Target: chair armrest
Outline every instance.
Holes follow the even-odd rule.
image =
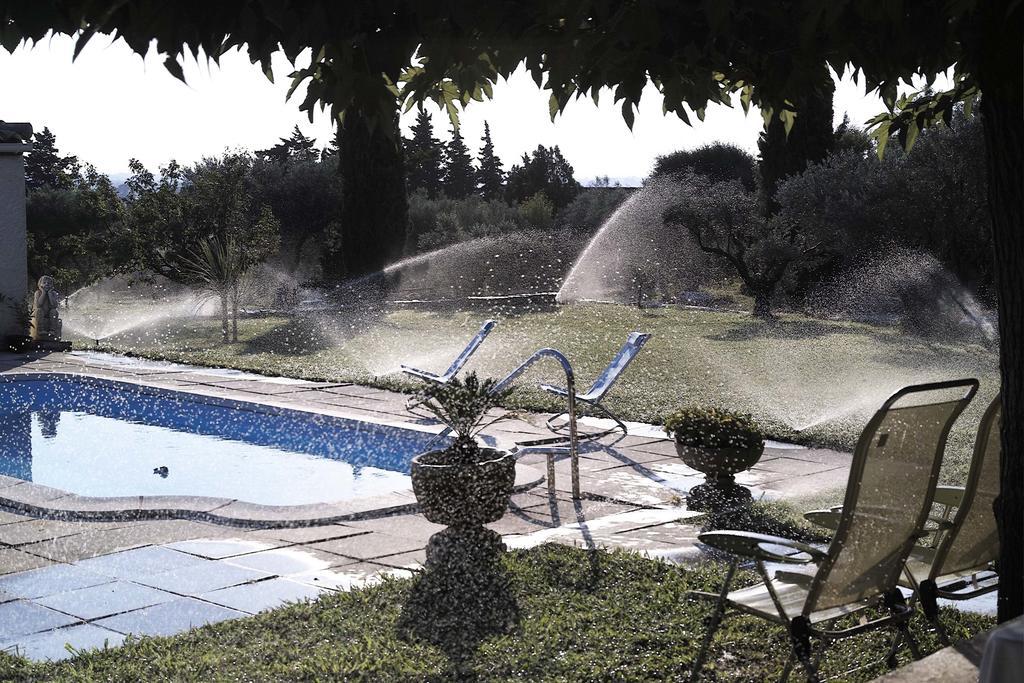
[[[400,368],[405,373],[423,380],[434,382],[440,382],[440,377],[432,373],[407,366],[401,364]]]
[[[804,513],[803,517],[808,521],[818,526],[834,531],[838,529],[839,524],[841,517],[841,507],[839,510],[835,509],[823,510],[815,510]]]
[[[935,492],[933,499],[933,503],[950,507],[959,507],[962,501],[965,490],[965,487],[955,486],[937,486]]]
[[[806,564],[810,562],[818,562],[826,558],[827,554],[819,549],[804,543],[787,538],[757,533],[731,530],[704,532],[697,537],[701,542],[720,550],[758,560],[798,564]],[[766,545],[777,545],[787,547],[810,556],[810,559],[776,553],[764,547]]]
[[[565,389],[551,385],[545,384],[541,384],[540,387],[543,391],[557,395],[562,396],[566,396],[569,394]]]

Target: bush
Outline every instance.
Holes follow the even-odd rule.
[[[542,230],[549,230],[553,225],[554,205],[543,192],[538,192],[521,204],[519,208],[519,212],[523,222],[530,228]]]
[[[555,221],[558,226],[578,234],[589,234],[594,232],[602,226],[606,221],[630,195],[638,190],[634,188],[613,187],[585,187],[576,198],[558,213]]]
[[[518,210],[498,200],[487,200],[474,196],[456,200],[442,196],[431,200],[422,189],[409,196],[409,246],[411,251],[423,251],[433,249],[478,237],[498,235],[515,231],[527,226]]]
[[[750,449],[763,447],[764,443],[762,431],[749,414],[743,414],[713,407],[685,407],[671,413],[665,418],[664,430],[682,445],[706,448],[729,448]]]
[[[690,150],[681,150],[657,157],[650,177],[666,176],[675,177],[691,173],[707,177],[713,182],[739,181],[747,191],[755,190],[757,173],[756,161],[753,156],[741,148],[732,144],[717,142]]]

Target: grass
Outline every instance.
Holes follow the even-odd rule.
[[[715,590],[722,580],[722,566],[710,563],[691,570],[656,562],[629,553],[593,551],[548,546],[508,553],[503,559],[510,599],[520,618],[509,630],[481,639],[482,634],[462,633],[474,646],[460,668],[462,678],[485,681],[684,680],[704,630],[707,605],[686,600],[687,590]],[[415,580],[388,580],[376,586],[281,608],[255,617],[208,626],[168,638],[143,638],[116,650],[86,653],[66,662],[36,664],[0,653],[0,679],[16,681],[75,680],[146,681],[170,680],[247,681],[317,680],[438,681],[455,678],[452,661],[442,650],[410,634],[401,617],[417,587]],[[707,680],[730,681],[770,680],[779,675],[788,648],[784,629],[749,617],[733,617],[725,621],[707,669]],[[844,676],[843,672],[880,658],[887,644],[884,632],[855,637],[826,651],[824,672],[843,681],[867,681],[885,671],[881,664]],[[967,637],[994,625],[990,618],[945,609],[942,616],[953,637]],[[937,641],[915,621],[914,628],[926,653],[938,649]],[[464,600],[466,610],[491,605],[482,595],[480,601]],[[428,628],[430,614],[412,615]],[[748,571],[741,580],[753,580]]]
[[[997,354],[990,348],[964,340],[937,341],[911,336],[896,328],[784,315],[772,325],[742,313],[673,308],[643,310],[622,306],[592,304],[559,307],[553,311],[506,315],[466,368],[488,376],[502,377],[535,350],[548,345],[566,353],[584,387],[602,370],[631,330],[653,332],[652,340],[607,397],[607,405],[629,419],[658,422],[671,410],[683,404],[712,404],[752,414],[773,438],[851,450],[869,415],[890,392],[905,384],[969,376],[982,379],[982,391],[951,434],[945,481],[963,478],[978,418],[998,387]],[[137,328],[102,341],[104,349],[178,361],[314,379],[352,381],[407,391],[417,385],[398,372],[400,362],[437,371],[444,369],[475,331],[486,313],[463,311],[440,313],[407,310],[251,318],[240,321],[240,342],[220,344],[219,321],[208,319],[168,319]],[[543,363],[520,380],[509,402],[512,407],[553,411],[559,403],[535,388],[539,381],[560,382],[558,367]],[[92,341],[82,339],[79,346],[92,346]]]

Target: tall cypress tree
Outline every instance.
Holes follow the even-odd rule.
[[[442,181],[442,161],[443,151],[440,141],[434,137],[431,117],[424,108],[420,107],[417,115],[416,122],[412,127],[412,138],[403,140],[405,151],[407,175],[407,186],[410,193],[420,189],[424,190],[431,199],[436,198],[441,191]]]
[[[452,129],[452,138],[445,147],[445,164],[443,177],[444,183],[444,190],[448,197],[455,199],[462,199],[474,193],[476,189],[476,175],[471,163],[471,157],[468,149],[457,127]]]
[[[376,272],[401,256],[405,246],[408,217],[408,205],[405,183],[404,155],[401,148],[397,111],[391,122],[383,122],[371,128],[363,115],[354,110],[348,112],[338,131],[338,167],[341,178],[340,232],[324,252],[321,261],[325,280],[338,280]],[[383,130],[386,124],[391,126],[390,135]]]
[[[32,141],[33,149],[25,156],[25,184],[29,191],[45,187],[56,189],[69,189],[80,174],[80,163],[75,155],[61,156],[56,145],[55,136],[47,126],[35,134]]]
[[[289,138],[280,138],[279,143],[269,148],[255,152],[256,156],[266,161],[274,163],[284,163],[290,159],[295,158],[312,161],[318,161],[319,153],[315,146],[316,140],[305,136],[296,124]]]
[[[490,135],[489,124],[485,121],[481,148],[478,158],[479,166],[477,172],[478,191],[483,198],[491,200],[503,198],[505,174],[503,170],[501,160],[494,154],[494,146]]]
[[[758,145],[760,155],[759,164],[761,180],[759,195],[759,206],[763,215],[770,216],[778,212],[779,206],[775,199],[777,186],[784,178],[803,172],[808,164],[822,161],[832,149],[835,141],[832,125],[833,121],[833,107],[834,83],[826,71],[819,89],[796,100],[796,118],[787,138],[783,122],[776,117],[759,136]]]

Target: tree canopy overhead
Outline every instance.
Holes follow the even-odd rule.
[[[859,69],[868,89],[877,90],[891,107],[896,105],[898,82],[920,74],[930,78],[956,65],[955,93],[915,107],[913,116],[942,115],[959,96],[977,87],[978,64],[986,58],[976,37],[989,23],[1003,27],[1016,3],[985,3],[1012,9],[981,12],[978,0],[937,5],[927,0],[881,3],[864,0],[836,4],[825,0],[786,0],[780,3],[655,0],[640,2],[609,0],[496,0],[487,4],[410,0],[348,2],[281,0],[184,0],[172,3],[155,0],[24,0],[7,3],[0,41],[10,51],[24,40],[40,41],[50,30],[78,36],[79,50],[96,32],[117,35],[141,55],[155,42],[170,72],[183,79],[179,56],[212,57],[240,47],[271,76],[271,55],[280,50],[294,62],[305,49],[312,49],[313,64],[294,73],[293,88],[306,87],[302,110],[330,107],[335,114],[358,108],[368,120],[388,120],[398,103],[432,98],[456,117],[458,106],[490,95],[492,85],[524,63],[538,84],[550,90],[552,116],[573,97],[596,96],[601,88],[612,88],[628,124],[648,79],[663,93],[665,109],[688,121],[694,112],[700,118],[709,102],[755,104],[791,120],[788,103],[823,87],[826,63],[841,74],[849,63]],[[915,127],[906,113],[896,126],[916,135]]]

